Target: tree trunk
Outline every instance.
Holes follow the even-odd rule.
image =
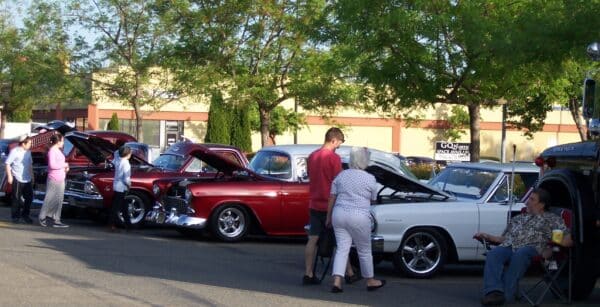
[[[470,123],[470,138],[471,142],[470,151],[470,162],[479,162],[480,158],[480,120],[481,122],[480,114],[480,104],[469,104],[468,108]]]
[[[140,79],[138,73],[135,76],[135,96],[133,100],[133,104],[135,116],[135,136],[138,142],[143,143],[143,136],[142,123],[143,117],[141,113],[139,100],[141,95],[141,84]]]
[[[268,111],[264,109],[259,106],[260,127],[261,139],[261,147],[272,145],[270,141],[269,134],[270,119]]]
[[[582,117],[580,113],[579,108],[580,105],[578,100],[577,97],[570,97],[568,100],[568,105],[570,112],[571,115],[576,125],[579,134],[582,141],[586,141],[587,139],[587,128],[582,122]]]
[[[0,110],[1,114],[0,119],[0,139],[4,139],[5,137],[5,133],[7,118],[8,101],[4,100],[2,102],[2,110]]]

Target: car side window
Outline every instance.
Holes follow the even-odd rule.
[[[520,173],[516,173],[514,180],[514,186],[513,193],[515,201],[519,200],[523,197],[530,187],[535,184],[535,177],[537,174]],[[509,197],[510,193],[509,188],[510,187],[509,180],[511,180],[511,175],[507,174],[503,179],[498,188],[494,194],[490,199],[491,202],[498,202],[509,201]]]
[[[203,161],[195,157],[194,157],[191,163],[187,166],[185,171],[191,173],[198,173],[202,172],[211,173],[215,173],[218,171],[217,170]]]
[[[296,158],[296,175],[299,181],[306,182],[309,180],[307,168],[307,158],[305,157],[298,157],[300,158]]]
[[[501,202],[508,201],[509,199],[509,195],[508,182],[507,178],[509,177],[504,177],[498,188],[494,194],[490,199],[491,202]]]

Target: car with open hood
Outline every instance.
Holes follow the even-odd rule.
[[[261,148],[252,158],[249,168],[221,163],[219,171],[222,175],[217,181],[210,181],[200,178],[183,178],[179,180],[159,180],[153,185],[157,200],[155,207],[147,216],[147,220],[155,223],[176,226],[179,231],[184,233],[209,231],[213,236],[222,241],[231,242],[239,241],[251,233],[273,236],[305,236],[304,226],[308,223],[309,188],[307,170],[307,157],[321,145],[278,145]],[[392,154],[369,148],[371,155],[370,165],[383,165],[399,176],[411,178],[411,182],[417,180],[401,161]],[[351,146],[343,146],[336,150],[343,162],[348,160]]]
[[[530,164],[518,163],[514,165],[495,163],[457,163],[448,166],[426,184],[399,176],[390,171],[380,167],[369,167],[368,171],[372,173],[383,187],[371,211],[374,221],[372,236],[374,259],[381,260],[385,259],[393,261],[395,268],[406,276],[417,278],[429,278],[442,269],[446,263],[453,263],[469,261],[484,261],[485,247],[472,238],[478,232],[501,234],[506,227],[509,218],[519,213],[539,177],[539,169]]]
[[[227,161],[240,166],[248,165],[248,161],[238,148],[229,145],[213,144],[200,144],[188,142],[180,142],[174,144],[150,164],[139,156],[132,156],[131,188],[125,196],[125,202],[129,207],[132,225],[141,226],[144,222],[144,217],[153,204],[153,182],[158,179],[165,178],[207,178],[207,180],[217,180],[221,175],[217,170],[221,161]],[[84,154],[94,163],[95,167],[69,175],[67,179],[65,193],[65,200],[68,206],[89,209],[97,212],[110,214],[113,197],[114,166],[111,162],[117,147],[110,143],[88,135],[76,134],[67,134],[67,138]]]
[[[46,157],[47,151],[50,145],[50,138],[55,134],[60,134],[65,135],[76,130],[61,120],[52,121],[45,125],[39,126],[36,129],[38,133],[30,136],[32,143],[31,151],[35,176],[34,195],[34,205],[41,205],[44,199],[47,174],[47,162]],[[63,149],[66,161],[69,165],[71,170],[75,170],[79,168],[85,168],[93,165],[93,162],[85,155],[75,147],[71,143],[66,137]],[[103,139],[118,146],[129,142],[135,144],[136,140],[134,137],[126,133],[115,131],[86,131],[86,133]],[[0,196],[5,196],[8,200],[12,188],[6,182],[4,164],[0,169]],[[7,151],[18,145],[18,141],[15,139],[6,141]]]

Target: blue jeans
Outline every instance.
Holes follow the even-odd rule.
[[[499,291],[504,293],[505,299],[509,302],[514,301],[519,281],[527,270],[533,257],[538,254],[535,248],[528,246],[513,250],[512,247],[504,247],[498,246],[487,253],[484,271],[484,284],[483,291],[484,295],[494,291]]]

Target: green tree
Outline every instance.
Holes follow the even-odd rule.
[[[110,120],[107,125],[107,130],[115,131],[119,131],[119,121],[118,117],[116,113],[113,113]]]
[[[92,80],[102,93],[134,109],[136,123],[135,136],[139,141],[143,141],[142,121],[143,119],[142,108],[146,106],[157,109],[168,103],[181,98],[183,93],[178,83],[174,81],[170,72],[160,67],[160,57],[159,46],[166,45],[171,38],[170,29],[159,19],[154,10],[154,1],[136,0],[103,0],[93,1],[69,0],[69,14],[71,22],[97,35],[93,46],[88,46],[83,38],[78,38],[79,62],[83,71],[95,71],[95,76]]]
[[[177,1],[176,6],[169,1],[161,1],[162,16],[177,28],[178,39],[174,46],[173,58],[179,59],[173,64],[177,67],[191,67],[191,71],[178,70],[180,77],[190,80],[203,79],[204,87],[211,86],[219,88],[229,95],[226,99],[241,104],[254,104],[258,113],[262,146],[270,143],[271,112],[283,102],[296,97],[302,97],[302,107],[313,109],[325,108],[330,109],[355,102],[357,90],[337,73],[337,59],[332,51],[310,39],[324,18],[325,0],[293,1],[219,1],[193,1]]]
[[[252,132],[250,120],[250,111],[248,105],[243,105],[241,106],[235,106],[232,111],[231,126],[231,145],[235,146],[239,148],[244,152],[252,152],[252,145],[251,134]]]
[[[388,1],[342,0],[333,3],[333,38],[349,62],[357,67],[357,79],[372,87],[369,98],[377,108],[390,113],[437,103],[466,106],[469,116],[472,161],[478,161],[480,148],[480,108],[497,106],[502,98],[509,102],[509,115],[513,124],[529,133],[541,128],[550,105],[543,85],[560,71],[560,61],[571,44],[576,43],[574,36],[581,42],[585,35],[572,35],[575,23],[572,12],[579,12],[596,25],[589,13],[576,7],[580,1],[528,1],[508,2],[499,0],[485,1]],[[585,4],[586,9],[592,9],[594,5]]]
[[[77,98],[83,93],[80,78],[70,75],[68,69],[68,59],[70,51],[67,47],[68,36],[63,26],[62,13],[58,5],[41,1],[33,1],[27,9],[27,16],[24,20],[24,27],[20,29],[15,28],[8,15],[0,14],[0,79],[2,83],[2,122],[0,128],[0,134],[4,134],[4,125],[7,120],[20,121],[31,121],[31,111],[33,106],[54,106],[67,99]]]
[[[269,126],[268,131],[269,143],[276,144],[276,136],[284,134],[286,132],[295,132],[306,125],[305,117],[303,113],[298,113],[292,110],[288,110],[281,106],[276,106],[269,114]],[[259,110],[255,107],[251,109],[250,118],[250,125],[253,131],[261,132],[261,121],[259,115]]]
[[[211,102],[208,116],[207,131],[205,137],[204,142],[209,143],[230,144],[231,140],[231,113],[230,108],[226,105],[220,92],[216,91],[211,95]]]

